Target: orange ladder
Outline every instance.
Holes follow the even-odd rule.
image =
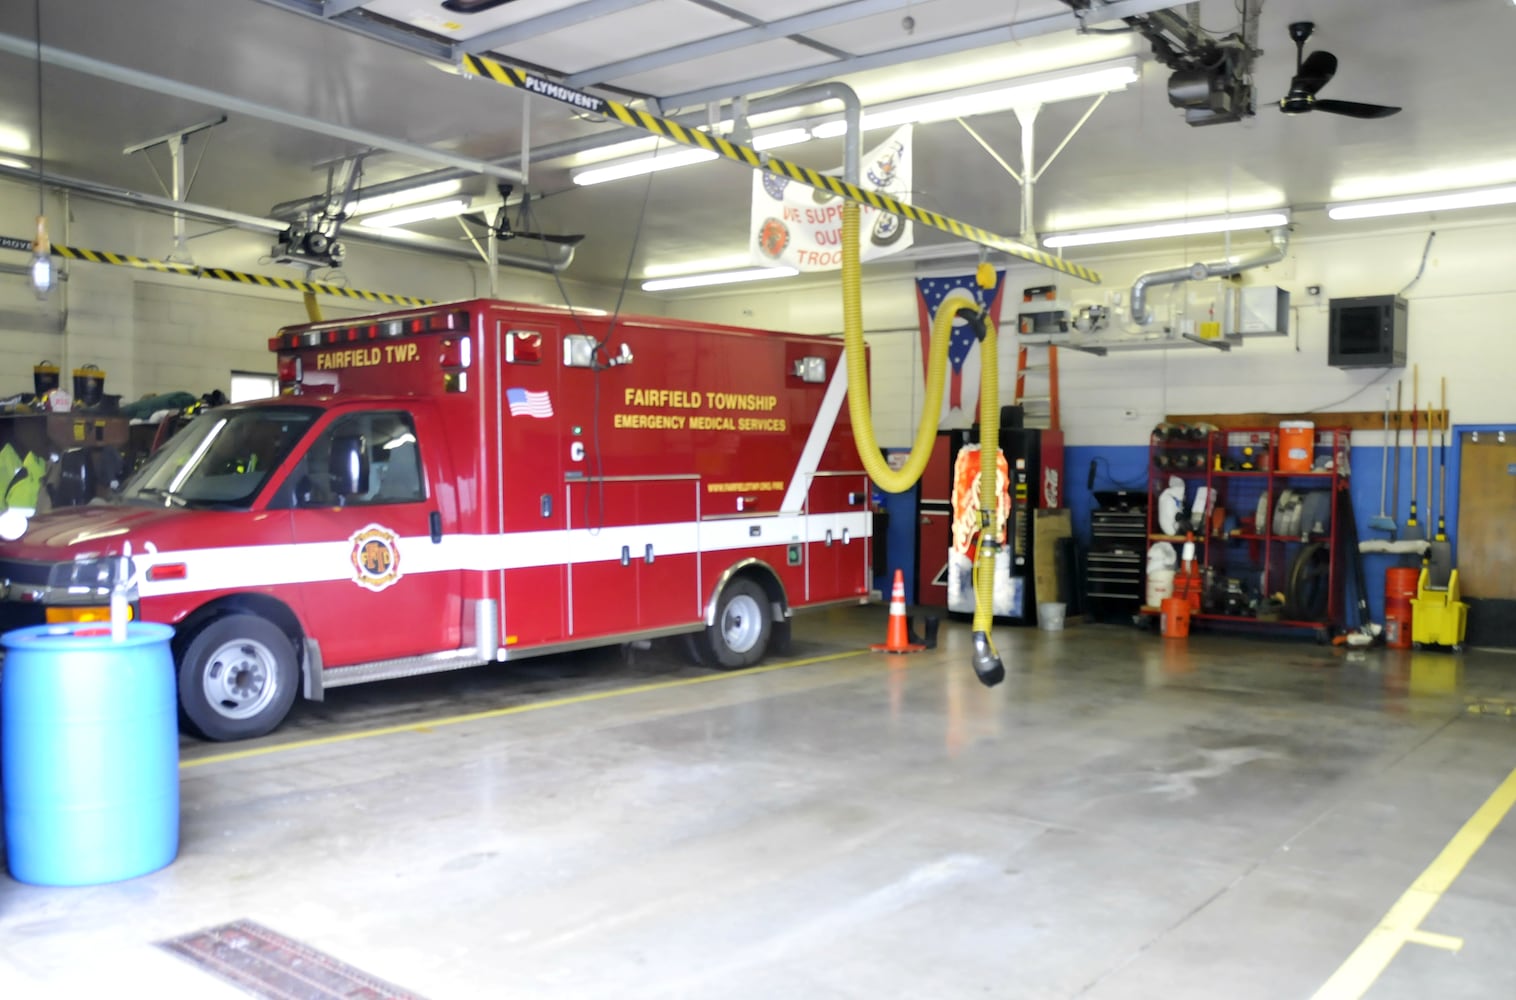
[[[1060,430],[1058,359],[1058,348],[1051,344],[1023,344],[1018,347],[1017,366],[1013,404],[1022,406],[1025,426]],[[1028,376],[1040,377],[1046,382],[1044,394],[1027,395]],[[1033,363],[1031,351],[1045,352],[1045,360]]]

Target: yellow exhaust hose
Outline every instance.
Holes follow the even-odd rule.
[[[859,455],[871,479],[884,491],[894,493],[904,492],[916,484],[928,464],[937,432],[946,372],[951,326],[956,314],[950,308],[939,309],[934,321],[928,352],[928,367],[924,407],[909,456],[900,471],[892,470],[884,459],[875,437],[872,423],[861,305],[861,274],[859,246],[859,205],[849,201],[843,209],[842,267],[845,357],[848,368],[848,394],[849,413]]]
[[[954,310],[941,308],[934,319],[929,347],[925,403],[909,456],[899,472],[888,467],[877,444],[872,423],[861,302],[861,272],[859,242],[859,204],[849,201],[843,208],[842,271],[845,358],[847,366],[849,415],[860,460],[873,482],[886,492],[901,493],[915,485],[926,468],[937,434]],[[989,637],[993,614],[994,559],[1001,531],[997,487],[999,419],[998,354],[994,322],[986,316],[984,341],[981,346],[981,442],[989,442],[988,449],[982,446],[979,477],[981,529],[975,564],[974,667],[979,678],[987,687],[1002,681],[1005,671]],[[992,270],[981,264],[979,284],[993,287]]]

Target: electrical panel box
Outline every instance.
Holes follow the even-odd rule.
[[[1406,300],[1394,295],[1331,299],[1329,306],[1330,317],[1328,364],[1340,368],[1381,367],[1404,367],[1406,362],[1408,307]]]

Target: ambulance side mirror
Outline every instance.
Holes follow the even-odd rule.
[[[333,494],[339,496],[348,496],[367,493],[369,488],[370,462],[366,441],[363,435],[338,435],[333,438],[328,470]]]

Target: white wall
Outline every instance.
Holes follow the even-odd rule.
[[[1455,424],[1516,422],[1516,396],[1510,377],[1516,362],[1516,221],[1507,217],[1440,220],[1422,278],[1405,294],[1410,304],[1407,368],[1342,370],[1327,366],[1328,303],[1331,298],[1397,293],[1412,281],[1420,264],[1429,228],[1391,220],[1376,230],[1338,236],[1324,220],[1309,221],[1295,237],[1284,262],[1244,274],[1246,285],[1278,285],[1291,293],[1293,325],[1288,337],[1250,338],[1228,354],[1182,341],[1172,350],[1118,352],[1100,358],[1065,349],[1060,352],[1062,420],[1069,444],[1146,444],[1151,427],[1169,413],[1381,410],[1385,387],[1404,378],[1405,404],[1410,407],[1412,364],[1419,364],[1423,407],[1445,375]],[[869,279],[865,273],[864,318],[872,353],[876,433],[882,444],[909,444],[919,406],[921,369],[914,284],[910,277]],[[1075,304],[1105,303],[1113,292],[1121,302],[1139,273],[1263,249],[1267,242],[1254,235],[1228,248],[1215,236],[1178,249],[1140,250],[1074,258],[1102,273],[1102,286],[1088,285],[1030,265],[1009,269],[1002,327],[1010,331],[1023,287],[1053,283]],[[721,296],[687,297],[670,303],[670,314],[816,332],[836,332],[841,326],[840,293],[835,284],[791,290],[776,282]],[[1001,399],[1011,400],[1015,351],[1009,343],[1002,351]],[[1160,319],[1186,285],[1154,289],[1150,303]],[[1319,298],[1306,296],[1310,285],[1322,286]]]

